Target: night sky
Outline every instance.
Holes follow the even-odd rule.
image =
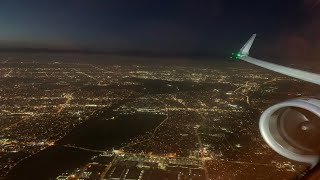
[[[258,33],[258,39],[254,50],[261,54],[276,56],[319,57],[320,53],[320,3],[316,0],[217,0],[207,1],[183,0],[179,1],[167,0],[103,0],[99,1],[91,0],[54,0],[50,1],[42,0],[0,0],[0,48],[44,48],[51,49],[116,52],[139,51],[150,51],[158,53],[195,54],[202,54],[221,55],[239,49],[253,33]]]

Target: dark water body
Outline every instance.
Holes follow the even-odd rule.
[[[58,146],[54,146],[46,149],[24,160],[12,169],[7,176],[6,179],[28,180],[47,179],[52,179],[68,169],[73,169],[83,164],[87,161],[93,156],[98,153],[94,153],[86,151],[81,151],[76,149],[68,148]]]
[[[117,148],[131,139],[143,133],[156,127],[167,116],[160,115],[144,114],[122,115],[118,115],[114,114],[114,116],[110,117],[100,114],[99,116],[105,117],[107,120],[102,120],[99,118],[88,121],[80,127],[75,129],[68,135],[59,141],[58,144],[69,144],[82,147],[91,149],[104,150],[111,147]],[[115,119],[108,119],[113,117]]]
[[[130,115],[121,115],[117,112],[113,111],[117,106],[113,106],[112,108],[101,110],[97,112],[85,122],[73,130],[66,136],[62,139],[56,145],[46,149],[24,160],[11,170],[6,179],[52,179],[56,177],[67,170],[74,169],[80,167],[90,160],[91,157],[97,154],[92,152],[69,148],[61,147],[67,144],[90,149],[103,150],[120,147],[124,143],[128,142],[133,138],[155,128],[166,117],[162,115],[145,114],[137,113]]]

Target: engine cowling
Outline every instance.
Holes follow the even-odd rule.
[[[260,119],[259,126],[262,136],[269,146],[278,153],[283,156],[293,160],[311,164],[313,168],[319,161],[320,153],[320,99],[315,97],[307,97],[303,98],[298,98],[286,101],[272,106],[263,112]]]

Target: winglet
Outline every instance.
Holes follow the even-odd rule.
[[[239,52],[240,55],[243,56],[248,56],[249,54],[250,49],[255,39],[256,35],[257,34],[253,34],[251,37],[241,49]]]

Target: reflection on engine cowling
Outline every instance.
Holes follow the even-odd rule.
[[[271,133],[276,140],[285,148],[289,149],[294,152],[301,154],[320,154],[320,118],[311,112],[307,110],[301,108],[295,107],[285,107],[287,108],[282,108],[275,112],[271,117],[269,126]]]

